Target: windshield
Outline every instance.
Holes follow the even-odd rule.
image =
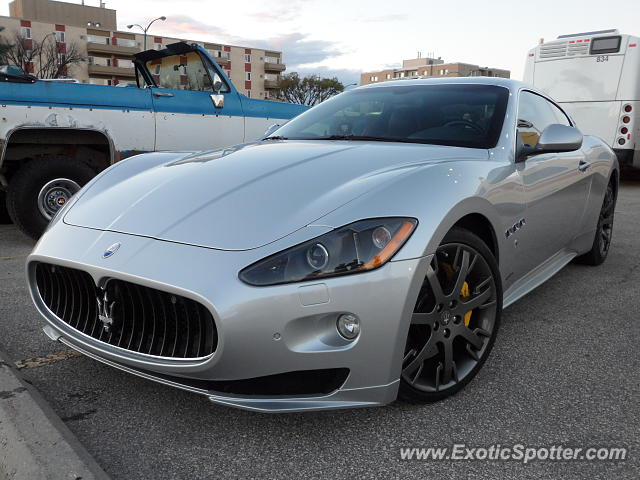
[[[271,135],[275,138],[320,140],[331,139],[394,141],[434,144],[478,148],[493,148],[497,143],[502,126],[509,93],[507,88],[489,85],[467,84],[451,84],[429,85],[421,84],[357,89],[337,96],[315,107],[292,120]]]

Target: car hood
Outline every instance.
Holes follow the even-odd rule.
[[[223,250],[246,250],[260,247],[277,240],[311,223],[382,184],[429,163],[488,154],[484,151],[427,145],[369,142],[325,141],[275,141],[240,146],[203,153],[174,155],[171,161],[140,170],[133,168],[130,175],[117,174],[119,165],[108,171],[80,194],[80,198],[64,217],[65,224],[143,236]],[[142,162],[143,158],[133,158],[124,163]]]

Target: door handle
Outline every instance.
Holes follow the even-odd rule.
[[[174,97],[174,94],[166,92],[153,92],[153,95],[156,97]]]
[[[581,172],[585,172],[591,165],[591,163],[583,160],[582,159],[579,163],[579,167],[578,168]]]

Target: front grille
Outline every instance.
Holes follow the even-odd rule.
[[[40,296],[49,309],[60,319],[75,329],[99,341],[134,352],[161,357],[186,358],[197,358],[209,355],[215,351],[218,340],[216,327],[211,312],[199,303],[184,297],[117,279],[108,279],[102,288],[97,288],[90,274],[80,270],[48,264],[40,263],[36,265],[36,281]]]

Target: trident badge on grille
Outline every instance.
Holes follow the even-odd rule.
[[[108,297],[108,293],[105,288],[101,288],[102,293],[102,300],[99,295],[96,299],[98,307],[98,319],[102,322],[104,331],[108,333],[111,331],[114,322],[113,317],[113,312],[115,301],[109,301]]]

